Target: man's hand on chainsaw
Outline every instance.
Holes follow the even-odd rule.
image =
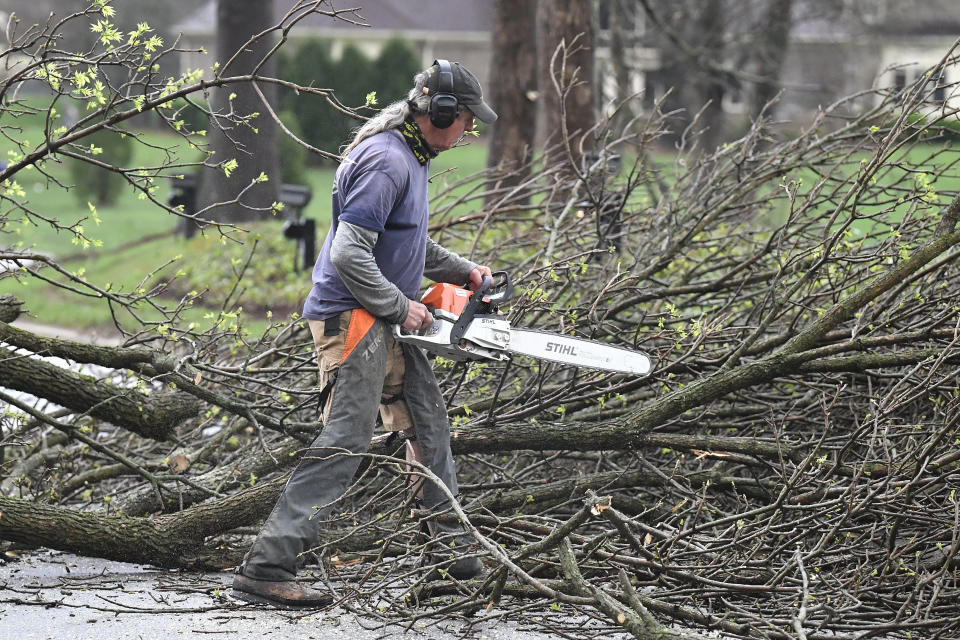
[[[490,268],[486,266],[481,265],[474,268],[469,275],[469,288],[474,291],[478,289],[482,286],[484,277],[492,277],[492,273]]]
[[[424,304],[410,299],[409,304],[408,313],[406,318],[402,325],[403,328],[409,331],[414,331],[428,327],[433,323],[433,316]]]

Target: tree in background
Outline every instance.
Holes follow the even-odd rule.
[[[637,11],[635,3],[621,0],[602,0],[598,5],[598,10],[601,14],[598,26],[602,29],[604,21],[608,29],[610,75],[614,81],[615,93],[613,100],[619,111],[616,117],[617,124],[621,127],[639,112],[642,101],[636,100],[631,81],[631,75],[635,70],[630,66],[627,49],[638,45],[635,36]],[[598,81],[599,86],[604,87],[604,82]],[[605,71],[598,69],[598,76]]]
[[[529,171],[524,169],[531,159],[536,139],[537,114],[540,103],[538,85],[539,62],[536,39],[530,36],[536,32],[537,3],[533,2],[516,3],[510,0],[495,0],[493,17],[491,74],[489,100],[499,115],[498,119],[490,128],[488,139],[488,167],[494,172],[491,176],[494,186],[492,197],[496,200],[510,196],[512,189],[526,180]]]
[[[540,71],[540,94],[543,107],[546,132],[555,142],[562,142],[578,164],[584,146],[589,147],[593,144],[583,138],[596,124],[596,100],[594,90],[594,3],[575,0],[539,0],[537,22],[538,63]]]
[[[359,47],[352,43],[348,43],[343,48],[340,58],[334,62],[334,78],[337,84],[336,93],[338,100],[344,105],[351,108],[362,110],[368,103],[368,97],[371,93],[373,84],[372,79],[373,65],[371,61]],[[345,146],[349,141],[352,130],[361,125],[362,121],[342,113],[337,115],[338,122],[339,146]]]
[[[376,91],[378,104],[384,106],[394,101],[406,99],[407,93],[413,85],[413,78],[418,72],[422,71],[421,62],[404,38],[394,37],[387,41],[373,62],[371,70],[371,89]]]
[[[226,88],[215,88],[210,91],[211,116],[208,131],[210,155],[206,162],[208,169],[202,172],[197,204],[203,218],[232,223],[259,219],[269,214],[279,199],[280,172],[278,159],[276,126],[268,111],[267,103],[276,103],[274,84],[249,82]],[[274,76],[275,63],[270,56],[273,39],[266,32],[274,23],[272,0],[217,0],[217,61],[216,76],[222,78],[252,74],[260,76]]]
[[[751,71],[757,78],[749,95],[749,114],[753,117],[757,117],[777,95],[780,90],[779,79],[788,48],[793,0],[768,0],[760,9],[757,19],[757,33],[762,36],[754,40],[752,67]]]
[[[288,113],[294,114],[305,141],[318,148],[336,150],[342,142],[339,113],[321,96],[296,91],[281,87],[278,92],[281,109]],[[283,49],[278,56],[278,75],[296,84],[306,86],[326,86],[334,77],[335,71],[330,52],[331,42],[317,38],[310,38],[305,40],[294,49],[290,47]],[[319,164],[329,160],[317,154],[309,154],[308,164]]]
[[[89,202],[97,206],[101,206],[114,203],[120,191],[126,184],[122,174],[105,167],[128,167],[133,155],[134,144],[131,138],[109,130],[102,130],[87,137],[85,143],[90,145],[91,151],[100,164],[95,164],[79,159],[70,159],[70,174],[74,184],[73,192],[80,204],[85,206]]]
[[[660,53],[660,68],[648,74],[646,103],[651,106],[654,99],[663,96],[662,109],[673,114],[671,131],[664,137],[675,145],[696,141],[704,151],[711,151],[721,138],[724,124],[722,105],[724,96],[730,85],[723,63],[725,56],[729,55],[726,24],[731,20],[724,0],[680,0],[672,5],[669,11],[646,0],[640,0],[653,28],[648,30],[648,43],[656,46]]]
[[[342,105],[358,108],[369,116],[368,96],[381,105],[404,98],[413,77],[420,70],[420,63],[409,44],[401,38],[391,38],[372,62],[356,45],[348,44],[344,47],[340,58],[334,61],[331,55],[331,42],[318,38],[305,39],[292,53],[281,52],[278,62],[278,70],[281,77],[301,85],[323,86],[336,85],[336,100]],[[279,96],[281,108],[295,114],[307,142],[322,149],[337,150],[348,142],[352,131],[361,122],[321,97],[281,88]],[[317,163],[328,161],[322,155],[311,154],[308,162]]]
[[[735,127],[740,132],[744,123],[727,123],[723,108],[728,95],[746,104],[745,120],[757,117],[780,90],[779,77],[785,57],[794,8],[793,0],[779,0],[733,3],[724,0],[679,0],[667,6],[648,1],[604,0],[598,4],[555,0],[539,0],[533,3],[496,2],[494,8],[492,69],[496,70],[489,87],[496,106],[520,123],[528,111],[522,103],[532,88],[540,97],[539,109],[546,134],[563,130],[584,132],[594,125],[600,105],[600,85],[614,88],[614,103],[620,110],[617,121],[621,125],[640,113],[639,101],[633,93],[630,49],[643,46],[658,51],[659,68],[646,71],[646,89],[641,102],[648,113],[662,97],[662,110],[672,113],[671,126],[662,136],[677,145],[694,142],[709,152]],[[516,160],[511,145],[522,148],[524,139],[495,126],[492,132],[490,166]],[[609,48],[609,70],[600,82],[595,76],[595,40],[600,34]],[[539,70],[539,78],[531,83],[524,78],[530,60]],[[805,11],[829,14],[829,4],[812,3]],[[594,143],[577,140],[570,148],[576,154]],[[537,55],[529,55],[530,33],[536,33]],[[562,42],[566,52],[555,56]],[[603,31],[597,29],[601,12]],[[561,96],[565,115],[561,122]]]
[[[723,110],[723,99],[730,94],[746,104],[745,120],[756,119],[776,96],[781,87],[779,80],[787,50],[793,17],[793,0],[773,0],[758,2],[732,3],[727,0],[679,0],[667,7],[644,0],[638,5],[611,0],[620,12],[642,11],[648,22],[642,42],[659,50],[661,60],[660,69],[648,73],[645,101],[648,107],[665,95],[662,108],[674,112],[672,132],[666,138],[677,144],[686,144],[695,139],[705,152],[711,152],[723,139],[741,132],[746,123],[726,122]],[[813,2],[804,7],[805,11],[816,12],[827,10],[832,3]]]
[[[282,182],[303,185],[307,184],[307,168],[309,152],[293,138],[287,135],[281,135],[278,140],[279,160]],[[293,136],[303,139],[303,131],[295,114],[291,111],[281,111],[278,116]]]

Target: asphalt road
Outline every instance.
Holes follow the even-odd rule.
[[[0,565],[0,640],[105,640],[195,638],[314,640],[373,640],[378,638],[431,639],[461,638],[463,622],[441,621],[405,633],[401,627],[385,627],[338,607],[323,612],[283,612],[238,602],[227,597],[232,574],[170,571],[136,565],[75,556],[70,554],[42,550],[29,552]],[[520,629],[512,624],[492,621],[474,629],[465,637],[481,640],[547,640],[558,636]]]

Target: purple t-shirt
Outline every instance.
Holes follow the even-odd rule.
[[[428,190],[429,164],[421,166],[398,132],[386,131],[366,139],[351,151],[338,168],[332,192],[332,219],[330,229],[313,270],[313,287],[304,304],[304,318],[322,320],[342,312],[362,306],[348,290],[330,260],[331,244],[341,220],[377,232],[381,235],[373,249],[373,256],[384,277],[399,288],[407,298],[415,299],[423,277],[428,226]]]

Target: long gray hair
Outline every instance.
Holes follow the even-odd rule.
[[[390,104],[354,131],[354,140],[342,151],[342,157],[346,155],[364,140],[378,133],[398,127],[406,119],[412,115],[422,114],[428,112],[431,97],[423,91],[429,76],[426,72],[419,72],[414,78],[414,87],[410,91],[406,100],[401,100]]]

